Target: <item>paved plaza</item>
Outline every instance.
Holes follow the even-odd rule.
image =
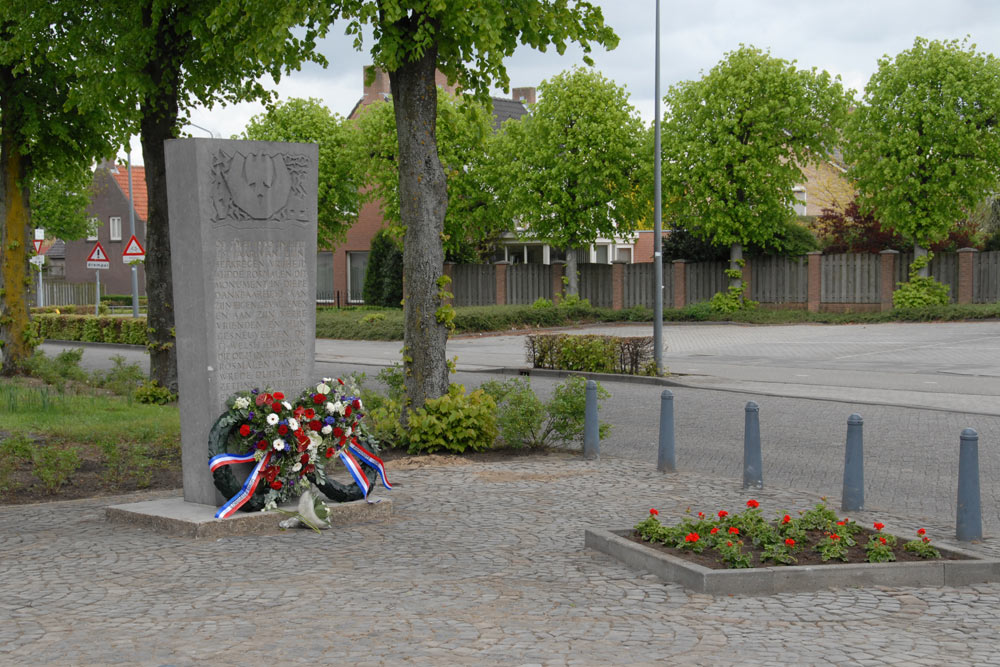
[[[846,418],[853,411],[865,418],[866,511],[850,515],[861,524],[881,520],[888,531],[906,537],[922,526],[942,545],[953,544],[958,434],[966,425],[979,429],[985,540],[963,548],[1000,558],[998,476],[1000,323],[847,327],[741,327],[709,324],[669,328],[667,364],[684,375],[675,378],[678,474],[655,472],[658,405],[663,386],[613,381],[601,417],[615,426],[594,463],[570,453],[497,462],[389,468],[394,519],[316,534],[309,531],[198,541],[105,523],[103,507],[158,494],[0,508],[0,664],[269,664],[277,662],[363,664],[705,664],[999,664],[1000,584],[955,588],[866,588],[763,597],[696,595],[582,548],[584,528],[628,528],[655,506],[667,521],[687,511],[739,510],[751,496],[740,488],[743,407],[748,399],[760,403],[765,488],[752,493],[767,514],[809,508],[825,495],[839,507]],[[460,356],[457,381],[473,385],[495,376],[495,369],[523,366],[520,335],[451,340],[448,353]],[[317,341],[318,374],[376,371],[399,356],[399,344]],[[544,396],[559,379],[532,375],[531,384]],[[87,347],[87,364],[119,351]],[[932,404],[943,399],[961,409]]]

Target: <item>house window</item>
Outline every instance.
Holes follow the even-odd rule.
[[[526,245],[526,251],[527,263],[540,264],[543,262],[543,249],[541,245]]]
[[[803,216],[807,215],[807,193],[804,187],[798,186],[793,189],[793,195],[795,200],[793,207],[796,215]]]
[[[122,221],[121,217],[114,216],[109,218],[110,236],[110,241],[121,241],[122,237],[121,226]]]
[[[366,251],[362,252],[347,252],[348,268],[348,301],[354,303],[363,303],[363,290],[368,259],[369,252]]]
[[[626,248],[617,248],[617,261],[621,262],[632,263],[632,248],[624,247]]]
[[[605,245],[595,246],[596,263],[601,264],[605,264],[609,263],[609,247]]]
[[[334,286],[334,275],[333,252],[321,251],[317,253],[316,284],[316,298],[317,302],[331,303],[335,301]]]
[[[96,218],[90,218],[88,221],[88,228],[86,240],[89,241],[98,241],[98,234],[100,226],[100,221]]]

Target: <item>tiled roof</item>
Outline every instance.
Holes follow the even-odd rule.
[[[132,166],[132,186],[135,210],[138,217],[143,221],[148,221],[148,201],[145,177],[145,170],[143,166]],[[126,165],[117,165],[116,169],[111,169],[110,172],[124,195],[128,200],[128,170]]]
[[[50,257],[52,259],[65,259],[65,242],[56,238],[46,250],[44,243],[43,246],[43,253]]]
[[[500,126],[507,120],[512,119],[520,119],[523,115],[527,114],[527,110],[522,102],[509,99],[497,98],[492,98],[493,110],[493,127],[494,131],[499,130]]]

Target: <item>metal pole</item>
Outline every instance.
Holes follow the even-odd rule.
[[[42,266],[40,263],[38,266],[38,275],[37,296],[36,301],[38,306],[40,307],[44,306],[44,294],[43,281]]]
[[[127,154],[129,213],[130,229],[130,238],[135,236],[135,218],[132,177],[132,168],[130,154],[130,150]],[[139,302],[138,289],[137,266],[134,262],[131,265],[132,309],[132,317],[136,319],[139,315]]]
[[[100,299],[100,270],[95,270],[96,278],[96,285],[95,308],[95,315],[99,315]]]
[[[661,200],[661,140],[660,117],[660,0],[656,1],[655,39],[655,84],[654,88],[655,106],[654,135],[654,270],[655,279],[653,328],[654,332],[654,359],[658,375],[663,373],[663,282]]]
[[[762,459],[759,423],[759,405],[751,401],[746,404],[745,411],[744,467],[743,476],[743,489],[754,488],[763,489],[762,474]]]
[[[585,395],[584,455],[584,459],[593,460],[599,459],[599,432],[597,391],[596,382],[592,380],[588,380],[586,384]]]
[[[978,454],[978,434],[973,428],[966,428],[961,433],[957,507],[956,538],[961,541],[982,540],[982,520]]]
[[[660,425],[657,470],[661,472],[676,472],[674,428],[674,416],[673,395],[670,390],[663,390],[661,397]]]
[[[863,437],[863,420],[860,414],[854,413],[849,416],[848,421],[841,510],[846,511],[861,511],[864,507]]]

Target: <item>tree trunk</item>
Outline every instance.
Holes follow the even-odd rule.
[[[150,379],[177,393],[177,362],[174,331],[173,293],[165,168],[164,141],[173,138],[178,116],[178,76],[168,57],[170,35],[162,32],[156,36],[156,43],[144,69],[159,94],[146,97],[140,105],[140,133],[148,198],[148,218],[146,224],[146,246],[145,273],[146,277],[148,344],[150,359]],[[151,21],[148,6],[144,11],[143,21]]]
[[[743,257],[742,253],[743,249],[741,243],[731,243],[730,254],[729,269],[739,271],[743,270],[741,264]],[[729,280],[729,286],[732,287],[739,288],[742,283],[742,277],[736,278],[732,276]]]
[[[0,209],[0,244],[2,259],[0,263],[0,356],[0,375],[9,376],[17,373],[32,351],[28,336],[30,316],[27,297],[29,232],[30,223],[29,190],[26,176],[27,158],[22,156],[14,141],[14,114],[7,109],[0,119],[3,124],[0,134]]]
[[[568,248],[566,251],[566,276],[567,280],[566,287],[566,291],[567,295],[579,296],[579,273],[576,248]]]
[[[444,253],[441,235],[447,206],[446,180],[438,157],[436,139],[437,90],[435,82],[436,47],[430,47],[419,60],[407,63],[389,73],[396,122],[399,151],[399,188],[401,221],[405,228],[403,264],[404,272],[404,370],[408,405],[404,407],[404,421],[407,408],[420,408],[425,401],[446,394],[449,382],[445,351],[448,329],[437,319],[437,312],[444,304],[437,281],[443,272]]]
[[[915,261],[918,257],[923,257],[928,254],[928,250],[917,243],[914,243],[914,257]],[[918,277],[929,277],[929,265],[925,265],[925,266],[918,270]]]

